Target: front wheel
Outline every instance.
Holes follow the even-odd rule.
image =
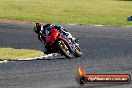
[[[82,56],[82,52],[79,46],[76,46],[75,49],[74,56],[77,57],[81,57]]]
[[[59,41],[58,42],[58,46],[60,50],[61,53],[67,58],[71,59],[73,56],[72,52],[70,50],[69,46],[66,44],[61,40]]]

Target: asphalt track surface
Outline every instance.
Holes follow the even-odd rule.
[[[83,53],[83,54],[81,58],[67,59],[65,57],[59,56],[52,58],[45,59],[41,60],[21,61],[14,61],[6,63],[0,64],[0,88],[132,88],[132,83],[128,84],[87,84],[83,86],[78,85],[75,80],[77,68],[80,64],[81,65],[86,69],[87,73],[92,74],[106,74],[104,73],[109,74],[113,73],[120,74],[131,74],[132,76],[132,27],[100,27],[72,25],[62,25],[76,37],[80,39],[80,45],[82,49]],[[37,39],[37,35],[32,31],[32,24],[28,23],[0,23],[0,47],[24,48],[29,49],[41,50],[43,46]]]

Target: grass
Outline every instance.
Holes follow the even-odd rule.
[[[10,60],[23,59],[35,57],[43,55],[43,52],[39,51],[32,50],[22,49],[6,48],[0,48],[0,60]]]
[[[50,23],[58,23],[65,24],[69,23],[76,24],[94,24],[113,25],[132,25],[132,22],[130,22],[126,21],[127,17],[132,15],[132,4],[131,6],[132,1],[130,0],[1,0],[0,3],[0,19],[18,20],[35,21],[40,21]]]

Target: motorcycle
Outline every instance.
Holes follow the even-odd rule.
[[[73,41],[70,39],[65,35],[61,32],[60,33],[57,29],[53,28],[50,30],[50,31],[49,35],[45,35],[40,31],[39,35],[41,40],[42,41],[46,43],[43,43],[43,44],[47,43],[45,44],[48,45],[48,50],[49,48],[50,53],[59,53],[63,56],[64,55],[65,57],[70,59],[74,57],[81,57],[82,53],[81,49],[80,49],[79,45],[78,41],[79,42],[77,38],[75,41]]]

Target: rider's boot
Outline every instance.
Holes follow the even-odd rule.
[[[44,54],[50,54],[51,53],[48,47],[49,46],[45,46],[45,48],[43,50]]]

